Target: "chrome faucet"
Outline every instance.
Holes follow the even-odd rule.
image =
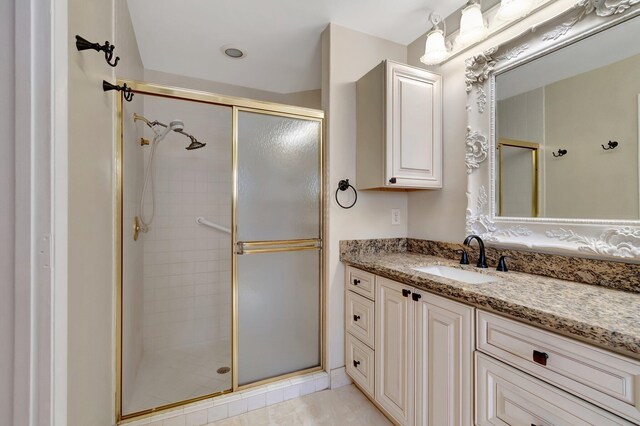
[[[468,235],[462,244],[466,246],[470,246],[471,241],[475,239],[478,243],[480,252],[477,264],[477,267],[484,268],[488,268],[485,254],[485,248],[483,240],[479,236],[475,235]],[[468,259],[467,262],[468,264]]]

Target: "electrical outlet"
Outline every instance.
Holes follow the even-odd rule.
[[[391,212],[391,224],[394,225],[400,225],[401,221],[400,216],[400,209],[392,209]]]

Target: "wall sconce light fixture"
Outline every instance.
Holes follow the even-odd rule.
[[[462,11],[462,15],[460,23],[460,29],[457,42],[462,45],[468,45],[484,39],[488,34],[488,30],[483,17],[481,9],[481,5],[473,0],[469,0],[466,6]]]
[[[532,9],[536,0],[501,0],[500,8],[497,13],[497,18],[503,21],[509,21],[520,18],[528,14]]]
[[[432,13],[430,19],[433,24],[433,28],[427,36],[425,44],[425,50],[424,54],[420,59],[421,62],[427,65],[435,65],[440,63],[448,57],[449,53],[445,40],[445,30],[439,28],[438,25],[443,22],[443,28],[445,25],[441,18],[438,14]]]

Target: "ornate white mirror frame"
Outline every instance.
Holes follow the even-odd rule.
[[[625,261],[640,263],[640,221],[497,217],[495,182],[496,178],[495,75],[554,51],[634,17],[640,14],[640,0],[579,0],[572,8],[502,44],[470,58],[466,61],[466,89],[468,93],[468,121],[465,158],[468,175],[466,225],[467,234],[477,234],[494,246],[528,248],[546,252]]]

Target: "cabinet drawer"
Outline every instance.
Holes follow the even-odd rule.
[[[524,370],[536,377],[549,382],[593,403],[628,418],[640,421],[640,412],[637,408],[640,363],[616,354],[567,338],[489,313],[478,311],[477,332],[478,349],[495,357]]]
[[[373,274],[348,266],[346,271],[347,281],[347,289],[355,292],[372,300],[375,298],[375,277]]]
[[[351,291],[347,291],[346,300],[346,323],[347,331],[367,345],[372,348],[374,347],[374,302],[363,297]]]
[[[543,426],[614,425],[630,425],[631,423],[534,378],[487,356],[476,353],[476,424],[480,426],[489,425],[524,425]]]
[[[362,390],[369,394],[370,397],[374,398],[374,351],[356,338],[347,333],[346,340],[346,371],[351,378],[359,385]]]

